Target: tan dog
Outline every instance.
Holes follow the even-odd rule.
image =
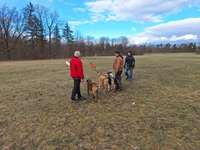
[[[109,90],[109,81],[108,74],[106,73],[98,73],[98,80],[99,88],[104,90],[108,92]]]
[[[91,81],[93,80],[88,79],[87,82],[87,89],[88,95],[89,97],[91,92],[92,93],[93,98],[97,99],[98,97],[98,87],[97,83],[93,82]]]

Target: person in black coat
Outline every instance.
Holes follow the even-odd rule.
[[[125,59],[125,63],[124,66],[125,70],[126,80],[132,80],[134,78],[133,74],[133,70],[135,67],[135,59],[131,51],[129,51]]]

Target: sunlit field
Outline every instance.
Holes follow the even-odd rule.
[[[0,149],[11,150],[27,150],[31,149],[50,150],[96,150],[132,150],[136,149],[145,150],[200,150],[200,55],[186,53],[184,54],[156,54],[140,56],[136,57],[135,79],[131,83],[123,79],[123,91],[109,94],[100,93],[98,102],[93,101],[93,99],[88,97],[88,100],[78,103],[71,103],[70,96],[73,83],[69,76],[69,71],[65,64],[65,60],[18,61],[16,62],[0,62]],[[95,63],[100,71],[108,71],[112,70],[112,64],[114,57],[91,57],[89,58],[83,58],[86,78],[90,78],[96,81],[97,77],[96,73],[88,66],[90,62]],[[86,98],[86,83],[82,83],[82,93]]]

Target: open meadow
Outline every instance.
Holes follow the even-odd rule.
[[[182,53],[178,54],[157,54],[138,56],[136,58],[135,80],[131,82],[123,80],[123,84],[124,90],[118,93],[100,94],[99,102],[95,102],[90,98],[86,101],[78,103],[71,103],[70,98],[72,83],[73,83],[69,76],[69,71],[65,64],[65,60],[49,60],[27,61],[0,62],[0,150],[7,150],[90,150],[132,150],[136,149],[141,150],[200,150],[200,55],[189,53]],[[83,58],[85,69],[85,77],[96,80],[96,73],[88,66],[91,61],[96,64],[98,69],[102,71],[108,71],[112,70],[112,64],[114,57],[90,57]],[[82,90],[83,96],[86,96],[86,84],[82,82]]]

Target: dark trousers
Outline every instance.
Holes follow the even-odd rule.
[[[75,99],[77,95],[79,99],[80,98],[81,98],[80,86],[81,80],[78,78],[74,78],[74,86],[72,92],[71,99]]]
[[[126,65],[125,69],[125,73],[127,81],[128,80],[132,80],[133,78],[133,68],[131,67],[127,67]]]
[[[115,76],[115,81],[114,79],[115,83],[115,87],[117,91],[118,90],[122,89],[122,85],[121,78],[122,71],[120,71],[116,73]]]

